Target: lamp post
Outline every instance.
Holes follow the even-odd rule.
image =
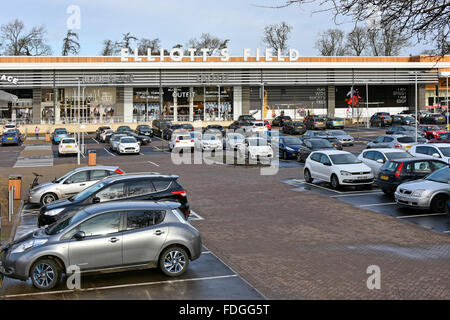
[[[78,138],[77,136],[78,144],[77,163],[79,166],[80,164],[80,152],[81,154],[80,145],[80,113],[81,107],[80,102],[81,104],[80,89],[80,77],[77,77],[78,89],[78,128]]]
[[[423,73],[423,71],[410,71],[409,74],[414,74],[415,76],[415,141],[417,144],[418,138],[418,96],[418,73]]]
[[[366,127],[368,128],[370,127],[369,122],[369,101],[368,86],[368,82],[366,79],[366,113],[367,117],[366,122]]]
[[[445,101],[447,109],[446,116],[446,121],[447,119],[446,126],[447,132],[449,129],[449,94],[448,90],[449,86],[449,82],[450,72],[440,72],[439,75],[446,78],[446,97]]]

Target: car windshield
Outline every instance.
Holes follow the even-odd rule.
[[[86,211],[83,211],[79,212],[70,214],[66,217],[56,222],[49,226],[45,229],[45,233],[49,235],[54,235],[58,234],[82,220],[88,215]]]
[[[65,139],[60,143],[65,144],[74,144],[76,143],[75,139]]]
[[[447,184],[450,180],[450,169],[449,167],[445,167],[432,173],[427,177],[424,179],[426,180],[443,183]]]
[[[439,147],[439,149],[445,157],[450,157],[450,147]]]
[[[143,125],[139,127],[140,130],[145,131],[149,131],[150,129],[151,128],[147,125]]]
[[[131,131],[131,128],[128,126],[121,126],[117,129],[120,131]]]
[[[413,156],[407,152],[388,152],[390,153],[385,153],[385,155],[389,161],[390,160],[400,159],[407,158],[412,158]]]
[[[263,139],[259,138],[256,138],[252,139],[248,139],[248,142],[249,146],[267,146],[267,141]]]
[[[217,137],[214,135],[210,134],[206,134],[203,136],[203,140],[217,140]]]
[[[5,125],[5,127],[6,129],[15,128],[15,125]]]
[[[16,135],[17,134],[13,131],[14,132],[8,132],[4,133],[4,136],[7,137],[15,137]]]
[[[358,157],[352,154],[335,154],[333,155],[329,155],[331,160],[333,164],[339,165],[350,164],[358,164],[362,162],[356,158]]]
[[[286,145],[299,145],[301,144],[301,140],[299,138],[295,137],[287,137],[282,140]]]
[[[189,136],[185,135],[181,135],[183,136],[178,136],[177,135],[176,140],[190,140],[192,139],[190,135]]]
[[[91,195],[102,188],[106,185],[104,182],[99,182],[86,189],[74,196],[68,199],[71,201],[76,201],[74,202],[83,201],[86,199]]]
[[[347,135],[345,131],[339,130],[332,130],[327,132],[335,136],[340,136]]]
[[[68,133],[67,130],[55,130],[55,133],[58,134],[67,134]]]
[[[119,141],[124,135],[118,135],[114,136],[114,140],[113,138],[114,141]]]
[[[64,180],[69,176],[73,174],[74,172],[73,171],[66,173],[66,174],[59,178],[54,180],[54,182],[59,183]]]
[[[122,138],[120,141],[120,143],[135,143],[137,142],[135,138],[131,138],[132,137],[128,138]]]
[[[310,141],[314,149],[315,148],[331,148],[333,147],[329,141],[327,140],[312,140]]]
[[[415,139],[411,137],[407,136],[408,137],[403,137],[397,138],[397,141],[401,143],[411,143],[415,142]]]

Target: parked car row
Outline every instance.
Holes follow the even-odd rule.
[[[97,167],[78,168],[49,183],[38,184],[29,190],[29,202],[41,205],[38,220],[38,229],[0,248],[0,277],[5,276],[25,281],[30,278],[34,286],[39,289],[48,290],[56,286],[69,266],[77,265],[82,273],[98,272],[107,269],[111,271],[127,270],[145,267],[158,267],[166,276],[175,277],[185,273],[191,261],[198,259],[201,255],[202,243],[200,234],[188,221],[190,210],[186,192],[179,182],[177,176],[152,173],[144,174],[126,174],[118,167]]]

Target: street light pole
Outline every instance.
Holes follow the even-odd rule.
[[[366,123],[366,127],[368,128],[370,127],[369,122],[369,102],[368,85],[368,81],[366,81],[366,112],[367,116]]]
[[[417,144],[418,138],[418,109],[418,93],[417,76],[417,71],[415,71],[415,119],[416,117],[415,126],[415,141]]]
[[[81,104],[80,106],[81,101],[80,92],[80,79],[79,77],[77,78],[78,84],[78,138],[77,136],[78,142],[78,147],[77,160],[77,164],[80,165],[80,154],[81,152],[80,147],[81,149],[80,142],[80,116]]]

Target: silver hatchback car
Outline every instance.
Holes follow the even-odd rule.
[[[61,177],[57,179],[56,178],[51,182],[38,185],[29,190],[28,203],[45,205],[54,201],[72,196],[95,184],[102,179],[111,176],[125,173],[118,166],[91,166],[89,167],[83,167],[72,170]]]
[[[187,270],[190,260],[198,259],[201,254],[202,243],[200,233],[188,222],[183,217],[178,208],[180,204],[173,202],[135,202],[126,201],[120,202],[95,204],[73,213],[50,226],[38,229],[3,247],[0,253],[0,276],[5,276],[25,281],[30,277],[35,288],[47,290],[57,285],[63,273],[68,273],[68,267],[79,266],[81,274],[102,271],[118,271],[126,269],[135,269],[159,267],[166,276],[180,276]]]

